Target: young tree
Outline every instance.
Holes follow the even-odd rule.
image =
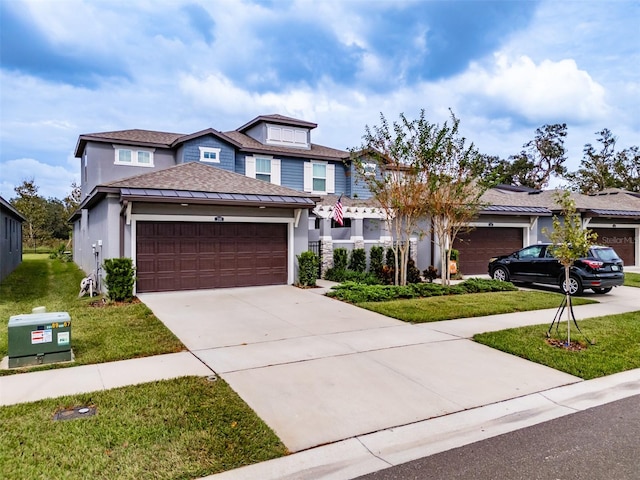
[[[513,184],[538,189],[547,187],[552,175],[561,176],[566,175],[566,168],[563,164],[566,160],[566,150],[564,146],[564,139],[567,134],[567,125],[563,124],[544,125],[536,130],[535,138],[524,145],[522,150],[519,154],[511,156],[511,172]]]
[[[394,254],[395,268],[395,285],[406,285],[406,273],[411,235],[417,232],[419,220],[425,217],[427,210],[426,202],[428,187],[423,175],[423,163],[427,160],[416,153],[419,146],[434,146],[439,140],[437,126],[427,122],[424,109],[417,120],[408,120],[404,114],[400,114],[400,119],[391,125],[381,112],[379,126],[366,126],[361,149],[352,150],[352,160],[360,180],[365,182],[382,213],[383,219],[388,231],[393,234],[392,249]],[[423,155],[429,155],[428,149],[424,148]]]
[[[392,246],[395,258],[395,283],[405,285],[410,235],[422,236],[426,232],[419,223],[431,215],[434,230],[441,253],[442,270],[445,282],[449,283],[448,264],[450,247],[458,234],[480,210],[479,199],[487,185],[479,181],[474,169],[478,162],[478,154],[473,144],[465,147],[466,139],[459,135],[459,121],[452,112],[450,122],[439,125],[428,122],[422,109],[419,119],[409,121],[402,113],[399,121],[390,126],[385,117],[381,114],[381,125],[370,129],[367,125],[362,148],[352,155],[359,177],[365,181],[383,214],[388,230],[393,233],[395,242]]]
[[[475,174],[475,165],[477,165],[479,154],[473,144],[465,147],[466,139],[459,134],[459,120],[451,112],[451,125],[445,123],[441,130],[443,134],[439,151],[424,165],[428,188],[427,206],[432,219],[433,230],[440,252],[443,284],[450,285],[450,271],[448,267],[451,259],[451,249],[458,234],[469,227],[470,221],[477,216],[482,206],[481,197],[490,184],[481,182]]]
[[[565,274],[564,288],[566,297],[567,315],[567,345],[570,345],[571,296],[570,289],[570,268],[576,260],[587,255],[588,250],[597,237],[595,233],[582,227],[580,215],[576,211],[575,202],[568,191],[557,190],[554,195],[555,200],[561,210],[561,217],[553,215],[553,231],[543,230],[553,244],[552,253],[560,262],[564,266]]]

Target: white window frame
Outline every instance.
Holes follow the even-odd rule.
[[[220,156],[221,148],[205,147],[199,146],[200,156],[200,161],[210,163],[220,163]],[[215,158],[206,158],[206,154],[215,154]]]
[[[335,164],[324,161],[313,160],[304,163],[304,191],[316,194],[326,194],[335,193]],[[314,177],[313,172],[313,164],[320,164],[326,166],[325,187],[325,191],[315,190],[313,188],[313,181]]]
[[[258,158],[270,161],[271,170],[270,184],[281,185],[281,160],[267,155],[257,155],[255,156],[249,156],[245,158],[245,176],[255,179],[258,172],[256,170],[256,161]]]
[[[143,148],[130,146],[118,145],[113,145],[114,150],[115,154],[115,159],[114,164],[117,165],[131,166],[146,167],[154,167],[154,155],[155,149]],[[124,162],[120,161],[120,151],[131,151],[131,162]],[[149,162],[147,163],[139,161],[139,152],[149,153]]]
[[[260,179],[264,181],[271,183],[272,175],[272,159],[268,158],[260,157],[256,157],[256,179]],[[258,168],[261,162],[268,162],[268,171],[260,171]],[[259,176],[263,176],[268,177],[268,181],[266,178],[259,178]]]
[[[267,133],[266,144],[279,145],[290,147],[310,149],[310,146],[308,140],[308,130],[306,129],[292,127],[288,126],[274,125],[267,124]]]

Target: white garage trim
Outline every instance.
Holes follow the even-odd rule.
[[[291,285],[295,282],[294,267],[295,253],[294,246],[294,226],[295,218],[291,217],[266,217],[226,216],[178,215],[131,214],[131,256],[134,267],[136,266],[137,250],[136,246],[137,242],[136,225],[138,221],[175,222],[202,223],[214,223],[221,222],[220,218],[223,218],[222,222],[227,223],[287,223],[287,246],[288,276],[287,283]],[[136,293],[136,287],[134,284],[134,296]]]

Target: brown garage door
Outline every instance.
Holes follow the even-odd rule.
[[[459,234],[454,243],[454,248],[459,251],[459,269],[464,275],[477,274],[486,274],[489,260],[493,256],[511,253],[523,247],[523,228],[479,227],[463,234]]]
[[[635,229],[615,228],[591,228],[598,236],[596,243],[602,245],[611,246],[622,259],[625,265],[636,265],[635,252]]]
[[[137,292],[144,292],[203,289],[227,287],[287,284],[287,224],[215,223],[155,222],[137,222]]]

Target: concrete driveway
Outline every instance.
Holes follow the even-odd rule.
[[[143,294],[139,296],[194,354],[226,380],[275,432],[292,452],[373,432],[477,407],[580,381],[580,379],[474,343],[451,327],[449,333],[444,322],[410,325],[293,286],[272,286],[216,290]]]

